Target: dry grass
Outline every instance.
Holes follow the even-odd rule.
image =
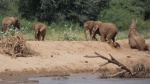
[[[29,45],[26,44],[26,40],[27,41],[23,35],[19,34],[18,34],[14,36],[7,36],[2,38],[0,45],[0,53],[2,54],[6,54],[10,56],[12,57],[10,58],[22,57],[26,57],[31,56],[37,53],[31,49],[30,49]]]

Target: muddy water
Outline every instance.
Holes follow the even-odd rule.
[[[27,80],[37,80],[40,82],[37,84],[150,84],[150,79],[113,79],[115,78],[111,79],[98,79],[97,77],[93,76],[84,77],[80,76],[81,77],[77,76],[74,76],[76,77],[44,77],[30,78]]]

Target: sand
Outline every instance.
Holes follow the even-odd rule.
[[[143,63],[144,65],[149,67],[150,61],[150,52],[148,51],[140,51],[136,49],[132,49],[129,47],[128,40],[126,39],[123,40],[119,40],[117,41],[120,45],[122,47],[118,48],[113,48],[106,43],[105,43],[98,41],[28,41],[27,43],[30,47],[32,49],[40,54],[40,55],[29,57],[18,57],[15,59],[13,59],[9,56],[0,54],[0,74],[6,74],[9,72],[17,72],[14,74],[23,74],[23,71],[25,74],[38,73],[45,73],[43,72],[52,73],[71,73],[76,72],[74,73],[85,72],[91,72],[98,68],[100,64],[107,62],[106,60],[99,58],[87,58],[83,56],[97,56],[93,53],[96,52],[106,57],[110,58],[109,54],[110,54],[120,62],[129,67],[133,66],[135,64],[139,63]],[[114,69],[119,67],[113,64],[109,64],[103,67],[105,67],[110,69]],[[150,39],[146,39],[146,43],[150,46]]]

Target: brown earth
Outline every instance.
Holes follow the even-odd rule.
[[[105,43],[98,41],[28,41],[27,44],[35,51],[40,53],[40,55],[39,56],[25,57],[18,57],[15,59],[11,59],[11,57],[6,55],[0,55],[0,74],[7,74],[11,75],[14,74],[12,73],[21,75],[22,74],[41,73],[65,73],[69,73],[76,72],[74,73],[83,72],[90,72],[98,68],[100,64],[104,63],[107,61],[100,58],[89,58],[83,57],[87,55],[90,56],[97,56],[93,53],[96,52],[106,57],[110,58],[109,53],[120,62],[129,67],[133,66],[135,64],[139,63],[143,63],[145,66],[150,67],[150,51],[141,51],[134,49],[130,49],[128,42],[128,40],[124,39],[126,40],[118,40],[117,42],[120,44],[121,48],[114,48],[110,47],[107,43]],[[114,69],[119,67],[113,64],[109,64],[103,67],[107,67],[109,69]],[[147,39],[146,42],[150,47],[150,39]]]

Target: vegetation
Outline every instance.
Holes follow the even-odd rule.
[[[90,19],[95,20],[97,19],[97,15],[106,7],[108,7],[108,4],[110,0],[85,0],[87,1],[83,0],[20,0],[19,3],[19,10],[22,14],[22,16],[28,19],[35,19],[35,18],[39,21],[47,21],[50,25],[50,23],[55,22],[59,23],[65,21],[69,21],[77,23],[81,23],[81,24],[86,21]]]
[[[11,30],[11,32],[16,33],[22,33],[27,36],[29,40],[33,40],[34,38],[34,32],[32,28],[31,28],[33,23],[37,23],[40,22],[47,24],[48,26],[46,38],[48,40],[84,40],[83,27],[83,23],[88,20],[99,20],[105,22],[113,22],[118,27],[119,31],[118,36],[117,34],[117,39],[122,39],[127,38],[127,34],[128,28],[131,23],[132,19],[137,19],[138,21],[138,31],[146,38],[150,38],[150,33],[149,35],[150,29],[150,24],[149,26],[150,20],[150,0],[0,0],[1,1],[0,6],[0,20],[1,22],[3,18],[7,16],[14,16],[19,18],[21,22],[21,27],[22,25],[21,31],[13,30]],[[5,33],[5,34],[1,31],[0,36],[6,35],[11,33]]]

